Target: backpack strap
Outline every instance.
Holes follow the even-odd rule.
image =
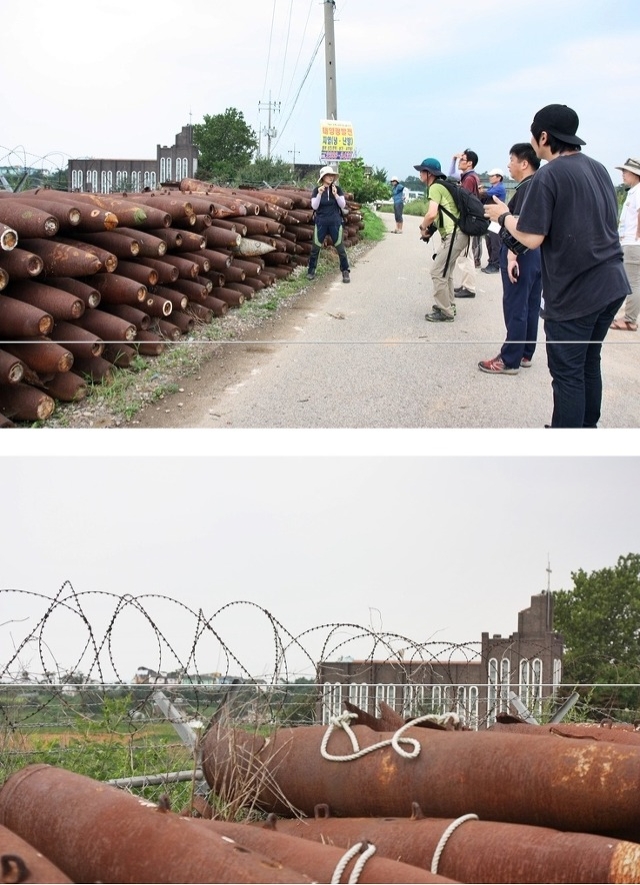
[[[444,212],[454,223],[454,228],[452,234],[447,257],[443,271],[442,277],[445,278],[448,270],[453,246],[458,227],[459,218],[455,216],[443,206],[439,205],[438,209],[442,222],[442,213]]]

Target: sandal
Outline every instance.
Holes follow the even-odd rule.
[[[610,326],[611,329],[637,332],[638,327],[637,323],[630,322],[623,319],[615,319]]]

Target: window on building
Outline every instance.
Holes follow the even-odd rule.
[[[368,712],[368,685],[365,683],[352,683],[348,685],[349,691],[349,702],[363,710]]]
[[[182,166],[182,177],[186,178],[189,174],[188,169],[188,158],[184,156]]]
[[[111,170],[110,169],[107,173],[107,193],[112,193],[113,187],[113,174]]]
[[[166,160],[163,156],[160,160],[160,177],[161,181],[165,181],[166,179]]]
[[[116,188],[118,191],[122,190],[122,171],[120,170],[116,170]]]
[[[488,682],[487,705],[487,715],[488,723],[491,724],[496,721],[498,698],[498,663],[495,658],[491,658],[488,663]]]
[[[166,160],[166,176],[167,180],[170,180],[172,175],[172,161],[171,157],[167,157]]]
[[[339,683],[324,683],[322,693],[322,725],[328,725],[331,717],[340,715],[342,711],[342,685]]]
[[[468,686],[467,714],[466,723],[468,727],[477,730],[479,723],[479,691],[477,686]]]
[[[530,701],[530,709],[534,716],[539,717],[542,712],[543,678],[543,665],[541,659],[536,658],[531,662],[530,675],[531,682]]]
[[[528,709],[530,709],[531,696],[530,689],[530,672],[529,661],[525,659],[520,661],[519,674],[519,695],[521,700]]]
[[[180,180],[182,173],[182,161],[180,157],[176,158],[176,178]]]
[[[151,184],[151,188],[154,189],[156,188],[156,173],[157,172],[153,171],[150,176]]]
[[[144,187],[149,187],[150,185],[150,174],[147,170],[144,173]]]
[[[562,678],[562,662],[560,658],[555,658],[553,664],[553,684],[554,690],[558,688],[561,684]]]
[[[500,712],[508,712],[509,708],[510,674],[511,668],[510,660],[507,658],[502,658],[500,666]]]

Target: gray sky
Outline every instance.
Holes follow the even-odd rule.
[[[32,0],[26,12],[17,4],[4,4],[0,80],[5,84],[0,135],[0,165],[34,163],[43,156],[52,168],[64,167],[70,156],[155,158],[156,143],[170,144],[183,125],[237,107],[257,133],[268,125],[268,102],[280,104],[271,121],[278,134],[272,145],[273,156],[309,163],[318,162],[320,120],[326,116],[324,29],[325,4],[319,0],[180,0],[92,0],[90,15],[81,0]],[[404,179],[427,154],[447,163],[453,152],[473,147],[480,156],[479,171],[506,164],[510,145],[527,139],[534,112],[547,103],[567,103],[578,111],[587,153],[604,162],[617,184],[622,180],[614,167],[640,152],[637,123],[632,103],[633,84],[640,82],[640,61],[637,50],[640,28],[636,0],[541,0],[530,6],[499,0],[460,0],[450,8],[406,0],[337,0],[335,15],[336,74],[338,117],[354,124],[357,150],[366,162]]]
[[[48,603],[27,593],[54,597],[65,581],[71,582],[98,642],[105,638],[120,596],[156,594],[178,600],[195,612],[200,610],[243,665],[256,677],[274,672],[274,634],[263,607],[294,636],[310,630],[301,643],[315,661],[333,623],[351,622],[367,629],[399,634],[413,641],[477,642],[482,631],[506,635],[517,629],[517,614],[547,583],[547,556],[551,565],[551,589],[570,588],[570,571],[615,566],[618,556],[638,551],[638,458],[621,457],[273,457],[179,457],[77,456],[95,437],[73,432],[66,438],[70,456],[2,457],[4,501],[0,517],[4,551],[0,598],[1,667],[48,609]],[[141,605],[167,637],[161,661],[153,628],[132,606],[125,606],[111,629],[112,651],[121,677],[130,679],[138,665],[170,669],[177,663],[167,650],[169,643],[183,662],[188,659],[196,631],[195,617],[178,606],[147,597]],[[88,635],[81,619],[59,608],[47,622],[42,634],[44,658],[63,669],[77,665]],[[227,668],[219,644],[207,633],[195,651],[200,672]],[[42,672],[36,643],[30,643],[10,669]],[[313,676],[307,657],[291,650],[286,659],[293,673]],[[153,432],[130,442],[169,440],[175,454],[187,437],[179,432],[163,437]],[[335,653],[360,657],[370,646],[349,641]],[[331,638],[332,649],[350,638],[354,631],[346,629]],[[106,678],[112,678],[106,646],[99,652]],[[85,673],[91,653],[79,663]]]

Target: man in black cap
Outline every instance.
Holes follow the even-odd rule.
[[[414,167],[420,174],[420,178],[426,187],[427,210],[420,228],[422,239],[429,240],[435,228],[441,237],[441,246],[435,257],[430,273],[433,285],[434,304],[431,311],[424,316],[428,322],[453,322],[456,313],[453,277],[454,267],[458,256],[469,246],[469,237],[458,229],[447,213],[453,214],[455,218],[459,218],[459,212],[449,191],[438,182],[447,177],[442,171],[440,162],[436,158],[428,157]]]
[[[612,180],[604,166],[581,152],[584,141],[576,135],[579,122],[577,113],[566,105],[550,104],[536,112],[531,127],[531,143],[539,159],[548,161],[533,177],[518,217],[512,215],[505,203],[498,201],[486,205],[486,216],[504,227],[519,241],[531,249],[540,247],[543,287],[543,310],[548,366],[551,373],[554,405],[551,427],[596,427],[601,415],[602,385],[600,362],[602,342],[617,311],[631,289],[623,266],[623,255],[617,231],[617,200]]]

